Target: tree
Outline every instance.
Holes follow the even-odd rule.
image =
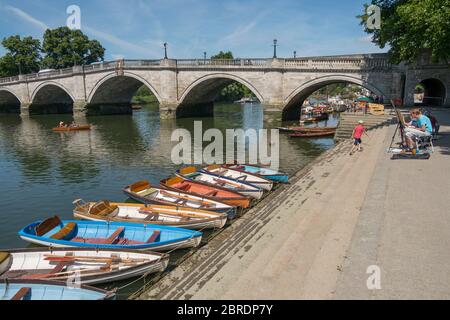
[[[104,56],[105,50],[97,40],[91,40],[80,30],[72,30],[67,27],[61,27],[56,29],[49,29],[45,31],[43,42],[43,51],[45,55],[42,63],[44,67],[57,69],[58,68],[65,68],[76,65],[89,64],[104,60]]]
[[[402,61],[406,61],[414,63],[424,51],[430,52],[433,61],[446,60],[450,58],[450,0],[372,0],[371,4],[381,7],[381,28],[372,30],[368,28],[366,23],[369,17],[366,13],[358,17],[364,26],[366,32],[373,35],[372,41],[382,48],[390,45],[390,54],[392,62],[397,63]],[[365,8],[369,6],[366,3]]]
[[[40,51],[41,47],[40,41],[31,37],[24,37],[23,39],[18,35],[15,36],[11,36],[3,39],[2,44],[7,51],[8,52],[4,56],[0,58],[0,76],[5,77],[18,75],[19,72],[26,73],[38,72],[41,59]]]
[[[227,52],[220,51],[219,53],[211,57],[212,60],[217,59],[234,59],[231,51],[227,51]]]

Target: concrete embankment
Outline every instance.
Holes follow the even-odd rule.
[[[448,114],[441,114],[444,134],[436,143],[436,151],[429,161],[392,161],[386,151],[391,139],[395,126],[377,128],[369,133],[371,138],[364,140],[364,152],[349,156],[350,141],[342,142],[292,178],[291,184],[282,187],[228,228],[139,297],[143,299],[287,299],[380,298],[429,297],[450,298],[450,281],[447,275],[450,270],[450,227],[446,190],[450,187],[448,156],[450,143],[444,131],[450,131]],[[381,290],[369,290],[366,283],[369,276],[366,272],[370,265],[377,265],[381,271]]]

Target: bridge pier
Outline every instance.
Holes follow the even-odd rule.
[[[178,105],[179,104],[173,104],[161,103],[159,109],[160,115],[160,119],[174,119],[178,116],[176,116],[177,112],[176,112]]]
[[[30,115],[29,111],[31,103],[21,103],[20,108],[20,115],[23,116],[28,116]]]

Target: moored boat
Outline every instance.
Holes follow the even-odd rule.
[[[91,125],[80,125],[71,127],[70,126],[66,127],[56,127],[52,129],[55,132],[61,132],[78,131],[82,131],[89,130],[91,129]]]
[[[276,128],[283,132],[321,132],[336,131],[337,129],[337,127],[316,127],[296,126],[292,126],[290,127],[280,127]]]
[[[227,168],[219,165],[211,165],[204,168],[200,171],[215,175],[219,177],[224,177],[228,178],[237,182],[245,182],[265,190],[267,191],[271,191],[273,187],[273,182],[262,177],[254,175],[250,173],[235,170],[231,168]]]
[[[96,284],[117,281],[152,273],[164,271],[167,267],[170,255],[146,251],[75,248],[32,248],[30,249],[22,249],[4,250],[0,252],[0,272],[0,279],[33,280],[44,280],[67,281],[76,276],[80,284]]]
[[[251,174],[260,176],[267,179],[274,181],[283,183],[287,183],[289,179],[289,175],[286,173],[278,171],[268,168],[255,165],[241,164],[231,164],[229,165],[224,165],[224,167],[229,168],[243,172],[251,173]]]
[[[69,286],[66,282],[43,280],[0,280],[0,300],[4,301],[9,300],[92,300],[109,300],[115,298],[115,293],[108,291],[84,285],[78,286]]]
[[[179,206],[174,206],[152,205],[129,203],[111,203],[106,200],[86,203],[80,199],[74,201],[75,207],[73,212],[75,218],[94,221],[134,222],[143,224],[164,225],[178,227],[188,229],[200,230],[210,228],[222,228],[225,224],[228,216],[224,213],[215,212]]]
[[[202,171],[198,171],[195,167],[188,167],[177,170],[177,175],[191,181],[200,182],[212,186],[216,186],[228,189],[239,193],[243,195],[251,197],[255,199],[261,199],[263,195],[263,190],[249,183],[237,181],[226,177],[222,177]]]
[[[32,223],[19,231],[19,236],[25,241],[45,246],[56,247],[84,247],[89,248],[112,249],[156,250],[158,251],[194,247],[199,246],[203,233],[195,231],[180,228],[165,226],[159,226],[122,222],[84,221],[76,221],[70,220],[66,221],[62,221],[56,216],[42,221],[37,221]]]
[[[237,212],[236,206],[231,205],[214,199],[210,197],[206,197],[184,192],[166,189],[152,186],[148,181],[144,180],[135,183],[124,188],[123,192],[131,198],[139,202],[146,204],[154,204],[183,206],[217,212],[222,212],[227,214],[230,219],[234,218]]]
[[[311,138],[324,137],[331,136],[335,135],[335,131],[326,131],[322,132],[311,132],[307,133],[299,132],[288,135],[292,138]]]
[[[248,208],[250,206],[251,202],[250,198],[239,193],[228,189],[199,182],[187,179],[180,176],[177,176],[166,179],[160,181],[161,185],[169,189],[176,191],[188,192],[194,195],[215,199],[231,205],[244,208]]]

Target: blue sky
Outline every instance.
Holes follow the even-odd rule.
[[[379,52],[385,52],[371,43],[359,24],[356,16],[361,13],[365,0],[284,0],[275,1],[255,0],[128,0],[124,1],[114,0],[67,1],[63,0],[0,0],[0,38],[15,34],[26,35],[41,38],[45,27],[55,28],[66,24],[67,15],[66,8],[73,4],[80,6],[82,30],[91,38],[98,39],[106,49],[106,61],[120,57],[150,59],[161,58],[163,54],[162,43],[169,42],[169,58],[201,58],[205,50],[208,56],[222,50],[231,50],[235,57],[272,57],[272,39],[277,38],[279,43],[278,52],[279,57],[291,57],[295,49],[298,56],[324,55]],[[0,48],[0,55],[5,51]]]

